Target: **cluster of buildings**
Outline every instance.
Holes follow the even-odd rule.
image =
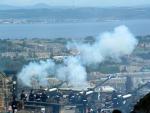
[[[24,89],[28,92],[32,89],[36,92],[42,91],[45,90],[50,99],[50,101],[46,101],[46,103],[38,102],[34,101],[34,102],[27,101],[24,105],[25,105],[25,109],[31,111],[29,110],[34,111],[38,109],[40,110],[44,108],[45,110],[49,110],[46,108],[51,108],[51,110],[55,109],[59,109],[55,112],[57,113],[93,113],[92,111],[88,112],[88,110],[94,110],[98,113],[102,113],[100,112],[104,111],[107,113],[114,109],[114,104],[116,105],[115,107],[117,107],[122,110],[131,110],[132,108],[131,103],[136,103],[139,99],[150,91],[150,78],[149,76],[150,72],[141,72],[125,73],[107,74],[103,74],[95,79],[91,80],[88,81],[89,85],[89,86],[83,89],[79,88],[70,87],[69,85],[65,86],[64,87],[65,82],[62,83],[51,88],[41,87],[35,89],[34,87],[31,88],[18,85],[16,85],[17,83],[17,79],[15,73],[16,72],[11,72],[7,71],[4,73],[0,72],[0,87],[1,91],[0,96],[0,111],[4,111],[8,109],[9,103],[12,99],[12,94],[13,96],[14,92],[18,95],[18,99],[20,98],[19,95],[21,94],[21,90],[25,90]],[[73,101],[69,102],[68,98],[71,94],[75,96],[69,98],[72,99],[79,96],[83,94],[85,94],[86,99],[87,103],[85,105],[81,102],[77,103]],[[53,101],[51,100],[54,95],[56,96],[56,95],[59,90],[60,94],[61,92],[62,98],[59,102]],[[113,100],[112,95],[116,95],[117,101]],[[126,109],[130,106],[131,107],[130,109]],[[52,113],[50,112],[45,112],[48,113]],[[86,110],[84,110],[85,108],[86,106]],[[54,80],[57,82],[59,81]],[[136,97],[136,102],[135,100]]]

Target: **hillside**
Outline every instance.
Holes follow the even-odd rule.
[[[136,8],[124,7],[102,8],[69,8],[71,7],[65,8],[60,8],[56,7],[47,8],[40,6],[42,8],[37,8],[30,9],[32,8],[27,9],[23,9],[5,10],[0,10],[0,20],[4,20],[8,19],[13,20],[27,20],[33,22],[39,22],[37,21],[44,22],[42,21],[51,22],[76,22],[83,21],[83,22],[87,21],[98,22],[96,21],[117,20],[136,19],[149,19],[150,17],[150,9],[149,7],[141,8]]]

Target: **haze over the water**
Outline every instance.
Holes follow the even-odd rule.
[[[5,4],[9,5],[22,6],[31,5],[40,4],[38,3],[46,4],[52,6],[76,6],[79,7],[77,6],[81,7],[79,6],[90,7],[88,6],[94,7],[92,6],[96,7],[94,6],[102,7],[117,6],[137,6],[150,5],[150,0],[0,0],[0,4]]]

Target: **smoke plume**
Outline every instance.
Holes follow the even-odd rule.
[[[113,32],[106,32],[102,34],[97,37],[95,43],[91,44],[75,44],[76,47],[79,52],[80,52],[81,62],[86,65],[91,64],[95,64],[100,63],[106,59],[109,58],[115,59],[119,59],[121,57],[125,55],[130,55],[136,46],[138,42],[136,38],[133,35],[128,29],[126,26],[118,26],[120,27],[116,27]]]
[[[46,61],[34,62],[29,63],[29,65],[24,66],[22,70],[18,75],[19,78],[23,81],[25,85],[31,86],[31,80],[34,78],[38,80],[40,85],[46,84],[45,78],[50,74],[55,74],[58,79],[67,81],[72,85],[76,87],[77,86],[82,86],[86,84],[87,78],[86,66],[91,64],[95,64],[100,63],[105,60],[109,58],[114,59],[116,60],[125,55],[130,55],[133,51],[137,45],[138,43],[137,39],[134,36],[128,29],[126,26],[121,26],[114,28],[113,32],[105,32],[97,37],[95,38],[95,42],[91,44],[79,43],[70,43],[65,46],[69,47],[73,46],[81,53],[75,56],[71,56],[64,60],[64,61],[65,62],[60,65],[56,65],[51,59]]]
[[[55,70],[55,64],[52,60],[48,60],[46,61],[34,62],[30,62],[29,64],[24,66],[20,73],[18,74],[18,78],[27,86],[32,86],[32,81],[34,81],[38,83],[40,85],[46,85],[47,83],[46,79],[44,78],[47,78],[49,75],[54,74]]]
[[[63,66],[59,68],[58,67],[57,73],[58,74],[56,74],[59,79],[65,80],[69,81],[70,85],[74,86],[74,87],[82,85],[80,84],[86,85],[87,75],[85,67],[81,64],[79,59],[76,57],[67,57],[69,58],[64,61],[64,66]]]

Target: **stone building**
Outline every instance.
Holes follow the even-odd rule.
[[[8,87],[8,84],[9,80],[3,72],[0,72],[0,112],[4,111],[8,104],[8,101],[7,101],[10,91]]]

